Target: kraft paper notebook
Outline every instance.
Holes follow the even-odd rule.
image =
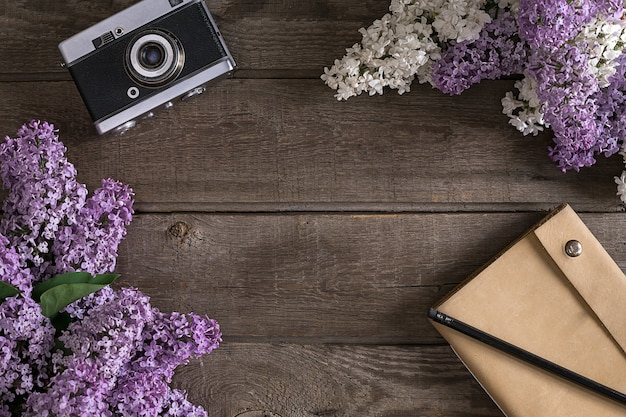
[[[556,209],[539,224],[507,248],[434,306],[429,315],[431,321],[465,365],[507,417],[626,417],[626,298],[626,277],[570,206],[564,205]],[[532,356],[609,390],[617,396],[617,400],[538,365],[529,363],[518,356],[449,326],[455,320]]]

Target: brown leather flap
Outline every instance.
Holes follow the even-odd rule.
[[[550,256],[584,301],[620,347],[626,354],[626,326],[623,321],[626,316],[626,278],[621,270],[576,214],[571,207],[566,205],[547,221],[535,229],[534,233]],[[576,257],[568,256],[565,251],[565,246],[569,240],[577,240],[582,246],[582,252]]]

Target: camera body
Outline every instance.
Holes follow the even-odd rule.
[[[232,74],[236,68],[236,64],[219,32],[204,0],[143,0],[138,3],[106,19],[60,43],[59,48],[65,66],[71,74],[99,134],[110,132],[123,133],[134,126],[138,120],[151,117],[157,108],[169,108],[179,99],[185,100],[205,91],[207,84]]]

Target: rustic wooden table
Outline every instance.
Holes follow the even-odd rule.
[[[55,123],[83,182],[92,190],[107,176],[130,184],[136,192],[136,216],[119,253],[119,269],[123,284],[140,287],[160,309],[207,314],[221,322],[225,340],[218,351],[179,370],[174,385],[189,390],[192,401],[203,404],[212,416],[236,417],[383,416],[502,416],[426,319],[427,308],[559,202],[569,202],[621,266],[626,267],[625,221],[612,178],[622,172],[620,157],[600,161],[593,169],[563,175],[546,157],[550,134],[522,138],[501,113],[500,98],[514,85],[512,80],[484,82],[458,97],[447,97],[427,86],[416,86],[402,97],[393,92],[338,103],[318,75],[360,37],[357,29],[386,14],[388,1],[343,0],[207,0],[209,6],[240,68],[234,77],[211,87],[204,96],[166,111],[123,136],[98,137],[69,74],[59,66],[58,42],[133,4],[135,0],[0,0],[0,129],[11,136],[23,122],[36,118]]]

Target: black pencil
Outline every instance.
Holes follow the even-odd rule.
[[[440,312],[435,309],[430,309],[429,313],[429,317],[436,322],[446,326],[519,359],[567,380],[601,395],[618,402],[623,405],[626,405],[626,395],[622,393],[552,362],[507,342]]]

